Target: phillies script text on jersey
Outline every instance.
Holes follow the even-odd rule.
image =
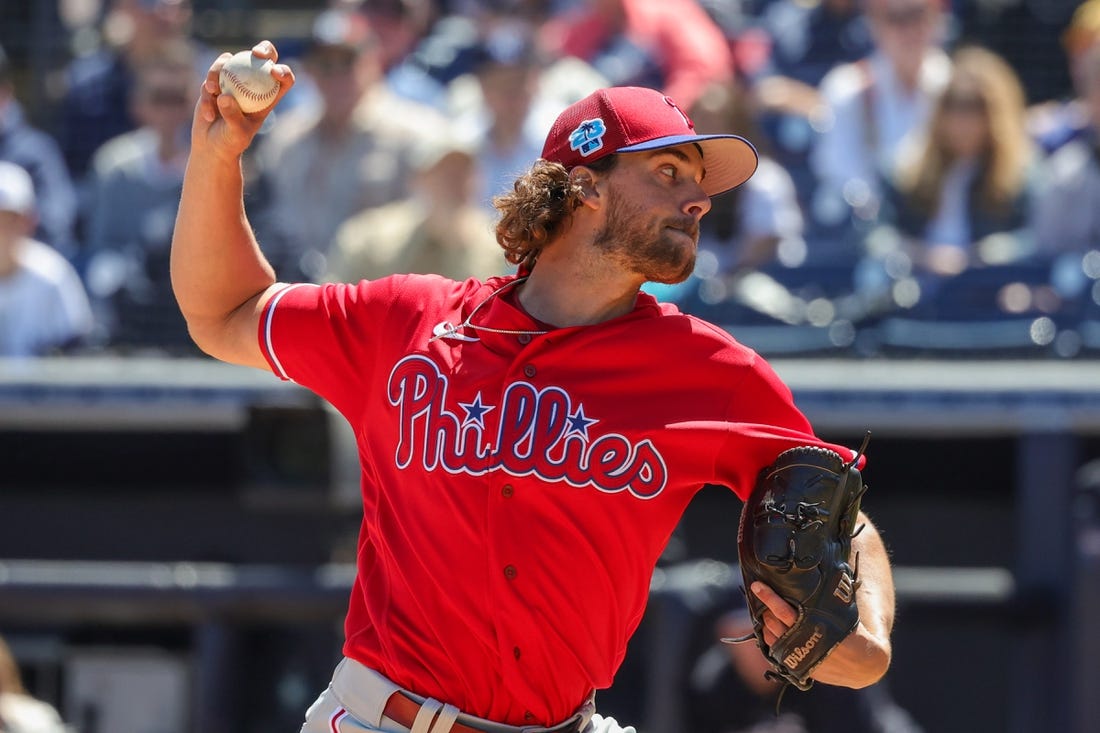
[[[419,453],[424,469],[479,475],[498,469],[515,476],[536,475],[545,482],[564,482],[575,487],[592,486],[610,494],[627,490],[637,498],[650,499],[666,488],[667,469],[663,458],[649,439],[634,443],[621,434],[610,433],[591,438],[588,429],[600,421],[585,415],[583,405],[575,402],[565,390],[557,387],[538,388],[520,380],[507,385],[500,405],[484,404],[480,392],[471,403],[457,403],[466,413],[464,418],[446,408],[448,379],[428,357],[413,354],[396,363],[388,380],[388,402],[399,410],[400,432],[395,458],[397,467],[407,468]],[[499,409],[496,436],[490,441],[485,434],[484,414]]]

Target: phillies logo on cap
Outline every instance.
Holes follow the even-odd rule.
[[[603,148],[603,137],[606,133],[607,129],[602,119],[597,118],[583,121],[569,136],[569,145],[571,149],[586,157]]]
[[[664,96],[663,98],[666,104],[675,109],[683,120],[685,124],[689,129],[694,130],[694,124],[688,116],[676,103],[670,96]]]

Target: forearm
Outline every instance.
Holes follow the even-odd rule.
[[[858,553],[858,579],[860,583],[856,597],[861,619],[855,631],[828,656],[814,672],[812,676],[819,682],[857,688],[875,683],[884,675],[890,663],[892,654],[890,637],[893,627],[895,611],[895,590],[887,551],[879,534],[866,515],[860,513],[860,522],[867,526],[853,541],[852,560],[854,564]]]
[[[189,158],[172,244],[171,259],[172,285],[182,313],[193,329],[202,329],[205,324],[223,321],[245,303],[275,283],[274,272],[262,254],[245,215],[243,200],[243,180],[239,158],[229,158],[210,152],[197,152]]]

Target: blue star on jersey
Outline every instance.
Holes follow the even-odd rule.
[[[570,135],[570,149],[579,151],[582,156],[587,156],[603,148],[603,137],[606,132],[606,126],[601,118],[583,121]]]
[[[466,418],[463,422],[463,426],[474,424],[485,429],[484,419],[484,415],[494,409],[494,406],[484,404],[482,401],[482,396],[479,391],[473,401],[468,403],[458,402],[459,406],[466,412]]]
[[[585,441],[589,441],[588,427],[599,422],[599,420],[585,417],[583,405],[578,404],[576,411],[568,417],[568,421],[570,425],[568,434],[579,434]]]

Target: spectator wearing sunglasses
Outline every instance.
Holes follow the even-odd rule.
[[[87,180],[85,280],[98,313],[99,339],[119,348],[154,347],[171,351],[191,349],[184,322],[171,301],[160,296],[168,282],[168,253],[189,147],[189,124],[193,110],[192,95],[198,82],[194,72],[194,57],[190,46],[182,41],[165,43],[160,53],[139,71],[130,107],[140,127],[108,140],[93,156]]]
[[[953,57],[953,70],[946,89],[934,102],[929,122],[903,151],[893,177],[888,181],[881,218],[900,234],[900,244],[917,271],[939,276],[955,275],[970,267],[1005,263],[1021,259],[1035,249],[1027,224],[1035,192],[1036,153],[1025,127],[1025,98],[1019,79],[1007,62],[994,52],[978,47],[961,48]]]

